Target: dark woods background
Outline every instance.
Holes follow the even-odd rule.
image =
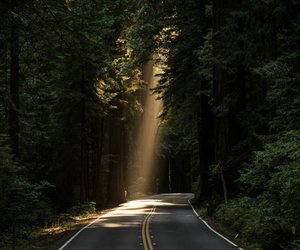
[[[140,180],[129,182],[128,174],[132,168],[132,152],[143,145],[136,145],[135,139],[142,113],[145,84],[141,79],[141,69],[151,54],[157,55],[157,65],[163,68],[160,82],[155,91],[164,103],[160,126],[161,140],[157,148],[157,157],[161,163],[153,168],[151,192],[196,192],[196,203],[206,208],[208,213],[257,247],[265,249],[299,249],[298,236],[292,236],[291,226],[299,227],[300,215],[300,106],[299,59],[300,29],[299,2],[295,0],[223,1],[142,1],[128,0],[78,1],[11,0],[0,2],[0,114],[0,231],[23,235],[19,231],[26,226],[43,225],[52,220],[55,215],[76,205],[94,201],[99,208],[125,201],[125,190],[135,192]]]

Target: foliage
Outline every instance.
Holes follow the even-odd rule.
[[[69,214],[73,216],[83,215],[88,214],[95,213],[97,211],[95,205],[97,205],[93,202],[89,202],[87,203],[81,204],[71,207],[68,211]]]
[[[108,189],[110,166],[128,144],[111,141],[115,132],[111,128],[122,121],[120,129],[123,134],[129,133],[130,119],[141,110],[136,93],[141,87],[139,76],[140,72],[137,66],[129,68],[128,35],[125,31],[132,21],[132,14],[136,9],[129,0],[109,1],[88,1],[5,1],[1,4],[1,46],[0,79],[1,114],[0,125],[0,188],[0,214],[9,216],[1,216],[1,231],[15,223],[11,231],[18,227],[41,225],[52,218],[52,206],[57,212],[64,212],[73,207],[71,213],[88,212],[95,211],[94,200],[99,208],[109,199]],[[11,134],[12,123],[21,128],[17,135],[18,147],[12,144]],[[20,106],[18,110],[12,105],[13,89]],[[121,145],[118,151],[111,152],[110,144]],[[13,123],[11,117],[12,109],[16,114]],[[14,60],[16,69],[13,73],[11,63]],[[117,169],[117,174],[121,175],[124,169]],[[12,31],[17,39],[11,40]],[[14,48],[17,53],[10,53]]]
[[[270,0],[266,1],[195,1],[150,1],[128,0],[42,1],[2,1],[0,21],[0,117],[0,213],[1,231],[15,223],[20,227],[42,224],[50,218],[53,206],[57,211],[75,214],[95,211],[94,201],[100,207],[109,201],[116,203],[124,201],[124,189],[130,188],[137,193],[145,180],[137,179],[132,183],[125,182],[129,159],[128,154],[134,147],[138,122],[143,112],[143,93],[147,85],[141,80],[143,64],[152,56],[161,69],[159,85],[153,90],[164,103],[160,126],[162,138],[157,150],[162,162],[160,171],[165,183],[158,183],[171,191],[196,191],[197,202],[210,205],[210,213],[224,201],[229,201],[227,206],[221,205],[216,217],[245,237],[266,249],[281,246],[297,248],[289,229],[300,221],[299,200],[300,109],[299,58],[300,31],[299,5],[297,1]]]
[[[33,184],[27,181],[22,175],[22,169],[12,158],[12,154],[10,149],[7,145],[7,136],[1,134],[0,139],[1,143],[0,158],[0,194],[1,198],[0,203],[0,214],[4,215],[6,216],[1,216],[0,222],[1,222],[0,232],[2,236],[5,236],[4,232],[10,232],[12,241],[14,241],[22,235],[26,235],[28,232],[28,228],[47,222],[51,220],[53,211],[49,205],[49,203],[42,195],[42,191],[51,187],[48,183],[42,182],[39,184]],[[2,239],[4,244],[6,242]]]
[[[222,199],[234,199],[226,206],[222,206],[218,213],[218,218],[237,230],[242,231],[241,235],[250,240],[254,240],[264,248],[278,247],[281,243],[287,247],[292,238],[291,228],[299,219],[299,183],[299,117],[299,16],[296,12],[300,5],[294,2],[274,1],[241,1],[237,3],[214,1],[202,2],[190,1],[183,6],[179,1],[174,1],[173,8],[169,8],[166,0],[164,11],[157,13],[164,22],[160,31],[154,39],[164,69],[159,86],[155,90],[160,96],[164,103],[163,141],[160,146],[161,153],[168,159],[175,177],[186,166],[188,170],[185,176],[192,177],[193,190],[195,190],[195,183],[199,183],[198,194],[199,202],[209,200],[210,212],[218,206]],[[175,164],[180,161],[180,166]]]
[[[266,143],[263,151],[257,151],[253,160],[250,164],[245,167],[239,180],[243,187],[243,197],[233,200],[226,206],[222,206],[217,213],[216,217],[249,241],[257,242],[265,248],[275,247],[280,244],[284,244],[293,238],[291,228],[294,226],[299,228],[300,212],[299,208],[300,188],[300,132],[290,131],[282,134],[270,143]]]

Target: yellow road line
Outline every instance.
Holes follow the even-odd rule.
[[[142,235],[143,245],[145,250],[149,250],[147,244],[146,235],[145,237],[144,231],[145,233],[146,222],[149,215],[148,215],[144,221],[143,222],[142,231]]]
[[[144,250],[153,250],[153,248],[150,234],[149,229],[150,220],[153,215],[156,208],[154,207],[153,207],[150,212],[147,216],[143,222],[142,229],[142,236],[144,248]]]

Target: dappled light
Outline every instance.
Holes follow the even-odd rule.
[[[102,219],[98,221],[100,222],[98,223],[102,223],[100,224],[96,223],[90,226],[89,229],[97,228],[101,227],[108,228],[118,228],[135,227],[140,227],[141,223],[142,222],[137,221],[133,222],[129,221],[131,222],[112,222],[109,220]]]
[[[159,195],[152,198],[131,201],[120,205],[118,208],[99,218],[96,223],[92,224],[88,229],[99,228],[122,228],[131,227],[129,228],[137,227],[141,227],[144,219],[151,211],[155,207],[184,207],[188,206],[185,199],[182,199],[182,197],[191,198],[194,196],[191,194],[187,194],[184,196],[181,194],[164,194],[166,195]],[[160,215],[160,216],[169,215],[170,213],[157,210],[153,212],[153,216]],[[179,195],[181,196],[178,198]]]
[[[31,249],[86,250],[161,250],[204,249],[231,250],[236,245],[209,232],[209,226],[196,215],[197,208],[205,220],[221,225],[228,234],[245,243],[245,249],[300,249],[300,43],[300,0],[229,1],[169,0],[64,0],[60,1],[34,0],[1,0],[0,7],[0,249],[25,250]]]

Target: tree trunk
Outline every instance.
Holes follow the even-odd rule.
[[[13,219],[12,224],[12,250],[15,250],[16,248],[16,223],[15,219]]]
[[[11,8],[14,12],[14,16],[12,18],[11,28],[10,47],[10,97],[9,120],[9,132],[11,139],[12,145],[12,149],[15,157],[19,159],[19,134],[20,130],[19,125],[19,104],[20,74],[20,67],[19,58],[20,54],[19,41],[19,21],[17,1],[13,0],[11,2]]]
[[[210,179],[209,170],[210,165],[214,163],[214,156],[213,133],[214,129],[213,120],[213,113],[211,107],[209,103],[209,97],[202,94],[199,101],[200,105],[200,110],[197,115],[197,128],[198,138],[199,156],[199,160],[200,188],[199,186],[200,192],[200,200],[209,200],[212,194],[209,179]],[[203,82],[200,90],[207,90]]]
[[[81,91],[81,104],[80,102],[81,107],[80,124],[81,124],[80,137],[80,202],[82,203],[87,201],[87,191],[86,187],[87,183],[86,184],[87,178],[87,172],[86,167],[87,169],[86,154],[87,150],[86,139],[86,103],[85,88],[84,73],[82,68]]]
[[[100,124],[99,131],[95,132],[98,133],[98,134],[96,138],[95,167],[93,185],[93,200],[97,203],[97,207],[98,206],[103,203],[103,190],[102,177],[103,179],[102,172],[102,159],[103,153],[104,133],[104,125],[105,121],[104,117],[102,118],[101,119]]]
[[[232,42],[235,50],[243,51],[243,45],[241,41],[229,40],[236,38],[231,38],[227,31],[225,33],[224,28],[229,29],[234,29],[230,27],[226,27],[233,20],[229,20],[231,11],[240,8],[241,2],[223,1],[214,0],[213,3],[213,54],[216,61],[213,70],[213,80],[214,106],[217,111],[215,117],[215,161],[219,164],[221,169],[220,174],[220,178],[222,183],[223,191],[227,198],[228,194],[232,194],[236,189],[236,185],[234,181],[238,176],[238,167],[241,165],[237,162],[233,162],[234,155],[233,148],[246,136],[238,117],[241,112],[245,110],[245,70],[242,63],[244,60],[243,56],[236,57],[236,62],[227,61],[228,53],[228,48],[224,43]],[[239,33],[244,31],[242,26],[236,30],[232,30],[233,33]],[[226,172],[230,179],[225,180]],[[234,73],[229,73],[232,68]],[[224,61],[228,63],[223,64]]]
[[[108,192],[108,202],[112,205],[120,204],[125,201],[124,167],[124,148],[123,150],[124,144],[124,130],[123,121],[121,120],[122,116],[122,104],[118,103],[117,105],[117,109],[113,111],[110,120],[110,157],[111,157],[109,165],[109,169]]]
[[[214,33],[213,42],[213,55],[217,60],[217,64],[216,62],[213,69],[213,83],[214,105],[215,108],[221,107],[224,103],[224,98],[228,95],[229,91],[228,81],[227,77],[226,72],[223,65],[218,61],[222,56],[224,52],[222,34],[221,36],[220,31],[226,24],[226,13],[230,5],[230,1],[225,1],[213,0],[213,35]],[[217,113],[215,116],[215,160],[220,163],[221,166],[224,166],[224,162],[226,157],[229,150],[229,128],[230,124],[228,111],[223,113]],[[224,175],[222,167],[222,172],[221,176],[223,191],[227,195],[227,189]]]

